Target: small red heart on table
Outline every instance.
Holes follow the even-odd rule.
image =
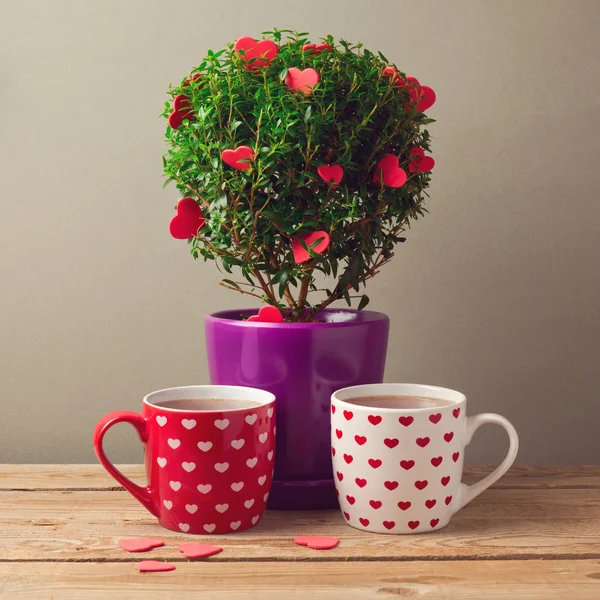
[[[254,150],[247,146],[240,146],[236,149],[227,149],[221,152],[222,161],[236,170],[243,170],[250,169],[251,165],[250,161],[254,160]]]
[[[264,66],[277,55],[278,49],[275,43],[270,40],[263,40],[257,41],[251,37],[245,36],[236,41],[234,48],[238,55],[246,62],[253,61],[246,65],[246,69],[253,70]]]
[[[120,547],[127,552],[144,552],[164,545],[163,540],[156,538],[136,538],[134,539],[126,539],[118,541]]]
[[[199,230],[204,226],[205,220],[201,210],[196,201],[191,198],[182,198],[177,205],[177,213],[172,219],[170,223],[170,234],[176,239],[186,239],[191,238],[197,235]]]
[[[184,120],[193,121],[195,120],[195,115],[190,105],[189,98],[183,94],[179,94],[174,98],[173,105],[173,111],[168,119],[168,123],[171,128],[176,129],[181,125]]]
[[[343,178],[344,172],[343,168],[340,165],[334,164],[332,165],[324,165],[320,166],[317,170],[319,175],[325,182],[330,183],[332,188],[337,187]]]
[[[399,167],[399,158],[393,154],[386,154],[378,163],[372,180],[377,183],[383,181],[386,186],[395,188],[400,187],[406,182],[407,177],[405,171]]]
[[[328,233],[324,231],[318,231],[311,233],[298,236],[292,241],[292,250],[294,257],[295,264],[300,264],[307,261],[311,258],[307,249],[301,244],[301,239],[308,248],[314,243],[319,242],[313,247],[312,251],[317,254],[323,253],[329,245],[330,241],[330,237]]]
[[[193,543],[179,545],[178,550],[187,558],[200,558],[212,556],[222,551],[222,548],[214,545]]]
[[[331,549],[335,547],[339,542],[339,538],[334,537],[320,536],[299,536],[294,539],[294,542],[298,545],[306,546],[313,549]]]
[[[327,43],[315,44],[311,43],[309,44],[305,44],[302,48],[303,52],[306,52],[310,54],[318,55],[325,51],[331,51],[332,47]]]
[[[303,70],[294,67],[288,68],[288,73],[285,79],[286,85],[294,92],[300,91],[306,95],[311,94],[313,87],[319,82],[319,76],[317,71],[312,68],[307,68]]]
[[[400,75],[398,70],[395,67],[389,66],[383,70],[383,75],[392,79],[392,84],[400,88],[405,88],[406,82],[402,76]]]
[[[430,156],[425,156],[424,149],[417,147],[415,147],[410,150],[410,162],[407,169],[412,173],[421,173],[431,171],[435,165],[434,159]]]
[[[249,317],[247,321],[258,322],[264,322],[279,323],[283,322],[283,317],[281,313],[277,307],[270,305],[265,306],[261,307],[257,314]]]
[[[175,570],[175,565],[168,563],[159,561],[151,560],[144,560],[146,561],[141,561],[138,565],[139,572],[162,572]]]

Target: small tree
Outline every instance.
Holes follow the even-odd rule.
[[[326,37],[322,44],[310,44],[306,33],[273,30],[261,43],[246,37],[217,52],[209,51],[204,59],[178,87],[172,87],[162,115],[170,120],[165,136],[170,147],[163,159],[167,183],[173,181],[187,199],[179,205],[185,228],[172,221],[172,235],[188,239],[193,257],[216,261],[228,274],[239,268],[244,281],[225,279],[220,284],[281,308],[288,307],[287,320],[312,320],[317,312],[340,298],[350,304],[364,285],[392,258],[395,244],[404,241],[403,233],[411,221],[426,212],[423,203],[434,159],[424,154],[430,150],[430,138],[425,126],[434,121],[423,113],[435,100],[434,91],[396,69],[381,53],[374,54],[361,45]],[[315,274],[319,271],[336,282],[326,289],[317,289]],[[360,294],[359,310],[368,304],[368,296]]]

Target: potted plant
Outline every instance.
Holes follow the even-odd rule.
[[[169,229],[175,238],[187,239],[192,257],[214,262],[226,273],[221,285],[265,304],[260,310],[225,311],[208,316],[205,322],[210,371],[212,383],[248,385],[269,390],[277,396],[278,425],[275,476],[270,504],[274,508],[321,508],[335,504],[330,452],[330,394],[347,385],[382,382],[390,323],[384,314],[363,310],[369,300],[363,291],[367,282],[389,262],[409,223],[426,212],[423,203],[434,162],[429,155],[430,139],[426,126],[433,121],[423,113],[436,101],[434,91],[396,68],[381,54],[327,35],[320,44],[311,43],[306,33],[274,30],[261,40],[245,37],[217,52],[210,51],[180,84],[170,89],[163,116],[168,120],[166,136],[169,147],[163,159],[167,182],[174,182],[182,196]],[[329,308],[338,299],[350,306],[357,300],[357,310]]]

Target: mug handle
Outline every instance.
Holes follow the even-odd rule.
[[[142,443],[146,445],[148,439],[146,419],[141,414],[129,411],[118,410],[120,411],[114,411],[104,416],[97,424],[94,432],[93,441],[94,450],[100,462],[112,477],[116,480],[130,493],[152,514],[158,518],[160,515],[160,510],[155,499],[153,492],[150,486],[143,487],[136,484],[120,472],[108,459],[103,448],[103,438],[108,429],[117,423],[124,422],[131,424],[136,430]]]
[[[519,444],[517,432],[511,423],[505,418],[497,414],[489,413],[484,413],[467,418],[465,440],[465,447],[469,444],[476,430],[482,425],[488,423],[499,425],[505,429],[509,438],[509,449],[506,456],[500,465],[491,473],[481,480],[472,485],[460,484],[458,496],[458,502],[453,504],[452,515],[465,506],[504,475],[512,465],[517,455]]]

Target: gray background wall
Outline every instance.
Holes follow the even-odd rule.
[[[329,32],[379,50],[438,91],[438,102],[432,110],[435,166],[428,217],[416,224],[395,260],[369,285],[372,307],[391,314],[393,326],[386,380],[438,383],[467,393],[471,412],[498,411],[512,420],[522,436],[521,463],[593,463],[599,460],[600,218],[600,78],[597,37],[600,22],[599,1],[371,1],[367,2],[255,0],[248,2],[82,0],[26,1],[0,3],[0,462],[92,462],[91,432],[100,415],[117,408],[136,409],[146,391],[173,385],[208,382],[201,317],[209,311],[253,304],[217,286],[218,274],[211,266],[193,262],[185,244],[170,239],[166,228],[178,196],[174,187],[161,191],[164,122],[158,118],[169,82],[178,81],[209,49],[274,26],[310,31],[315,39]],[[469,454],[473,462],[497,461],[507,446],[500,431],[481,429]],[[139,461],[141,454],[134,433],[124,426],[110,435],[111,456],[118,461]]]

